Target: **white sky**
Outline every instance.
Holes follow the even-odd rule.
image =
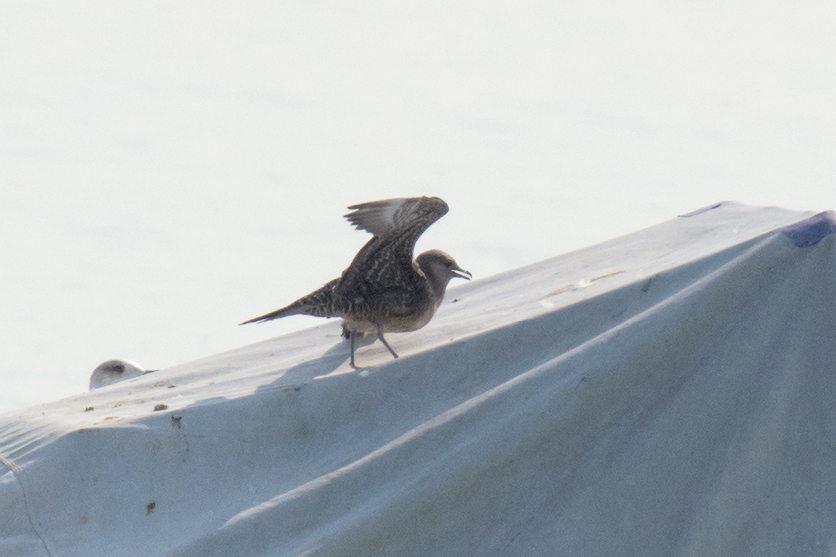
[[[820,2],[422,2],[50,2],[31,0],[0,2],[0,412],[83,392],[93,367],[110,358],[134,359],[148,368],[167,367],[315,324],[313,317],[239,327],[235,324],[287,304],[338,275],[368,238],[341,219],[348,204],[395,196],[438,195],[452,208],[420,241],[419,250],[437,247],[452,253],[477,279],[630,232],[720,200],[820,211],[836,207],[836,5]]]

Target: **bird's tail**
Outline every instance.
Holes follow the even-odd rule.
[[[246,321],[239,324],[242,325],[252,323],[258,323],[293,315],[304,313],[304,307],[299,307],[298,301],[288,306],[258,317]]]
[[[240,325],[264,322],[293,315],[304,314],[322,317],[331,317],[339,315],[333,312],[332,304],[332,292],[339,279],[334,279],[319,289],[305,296],[285,307],[241,323]]]

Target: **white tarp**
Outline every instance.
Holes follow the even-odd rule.
[[[358,349],[359,373],[347,367],[348,350],[337,321],[42,406],[0,416],[0,556],[17,556],[256,556],[319,555],[452,556],[606,555],[645,556],[836,555],[836,233],[834,213],[813,214],[724,203],[603,244],[450,290],[434,321],[418,332],[386,337],[402,357],[395,361],[378,341]]]

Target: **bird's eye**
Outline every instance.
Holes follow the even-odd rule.
[[[113,366],[113,371],[119,373],[123,373],[124,371],[124,366],[120,364]]]

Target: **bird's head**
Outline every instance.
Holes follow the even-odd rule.
[[[453,278],[463,278],[470,281],[472,277],[471,273],[459,267],[455,260],[448,253],[435,249],[420,254],[416,259],[416,264],[428,278],[436,289],[443,293],[449,281]]]

